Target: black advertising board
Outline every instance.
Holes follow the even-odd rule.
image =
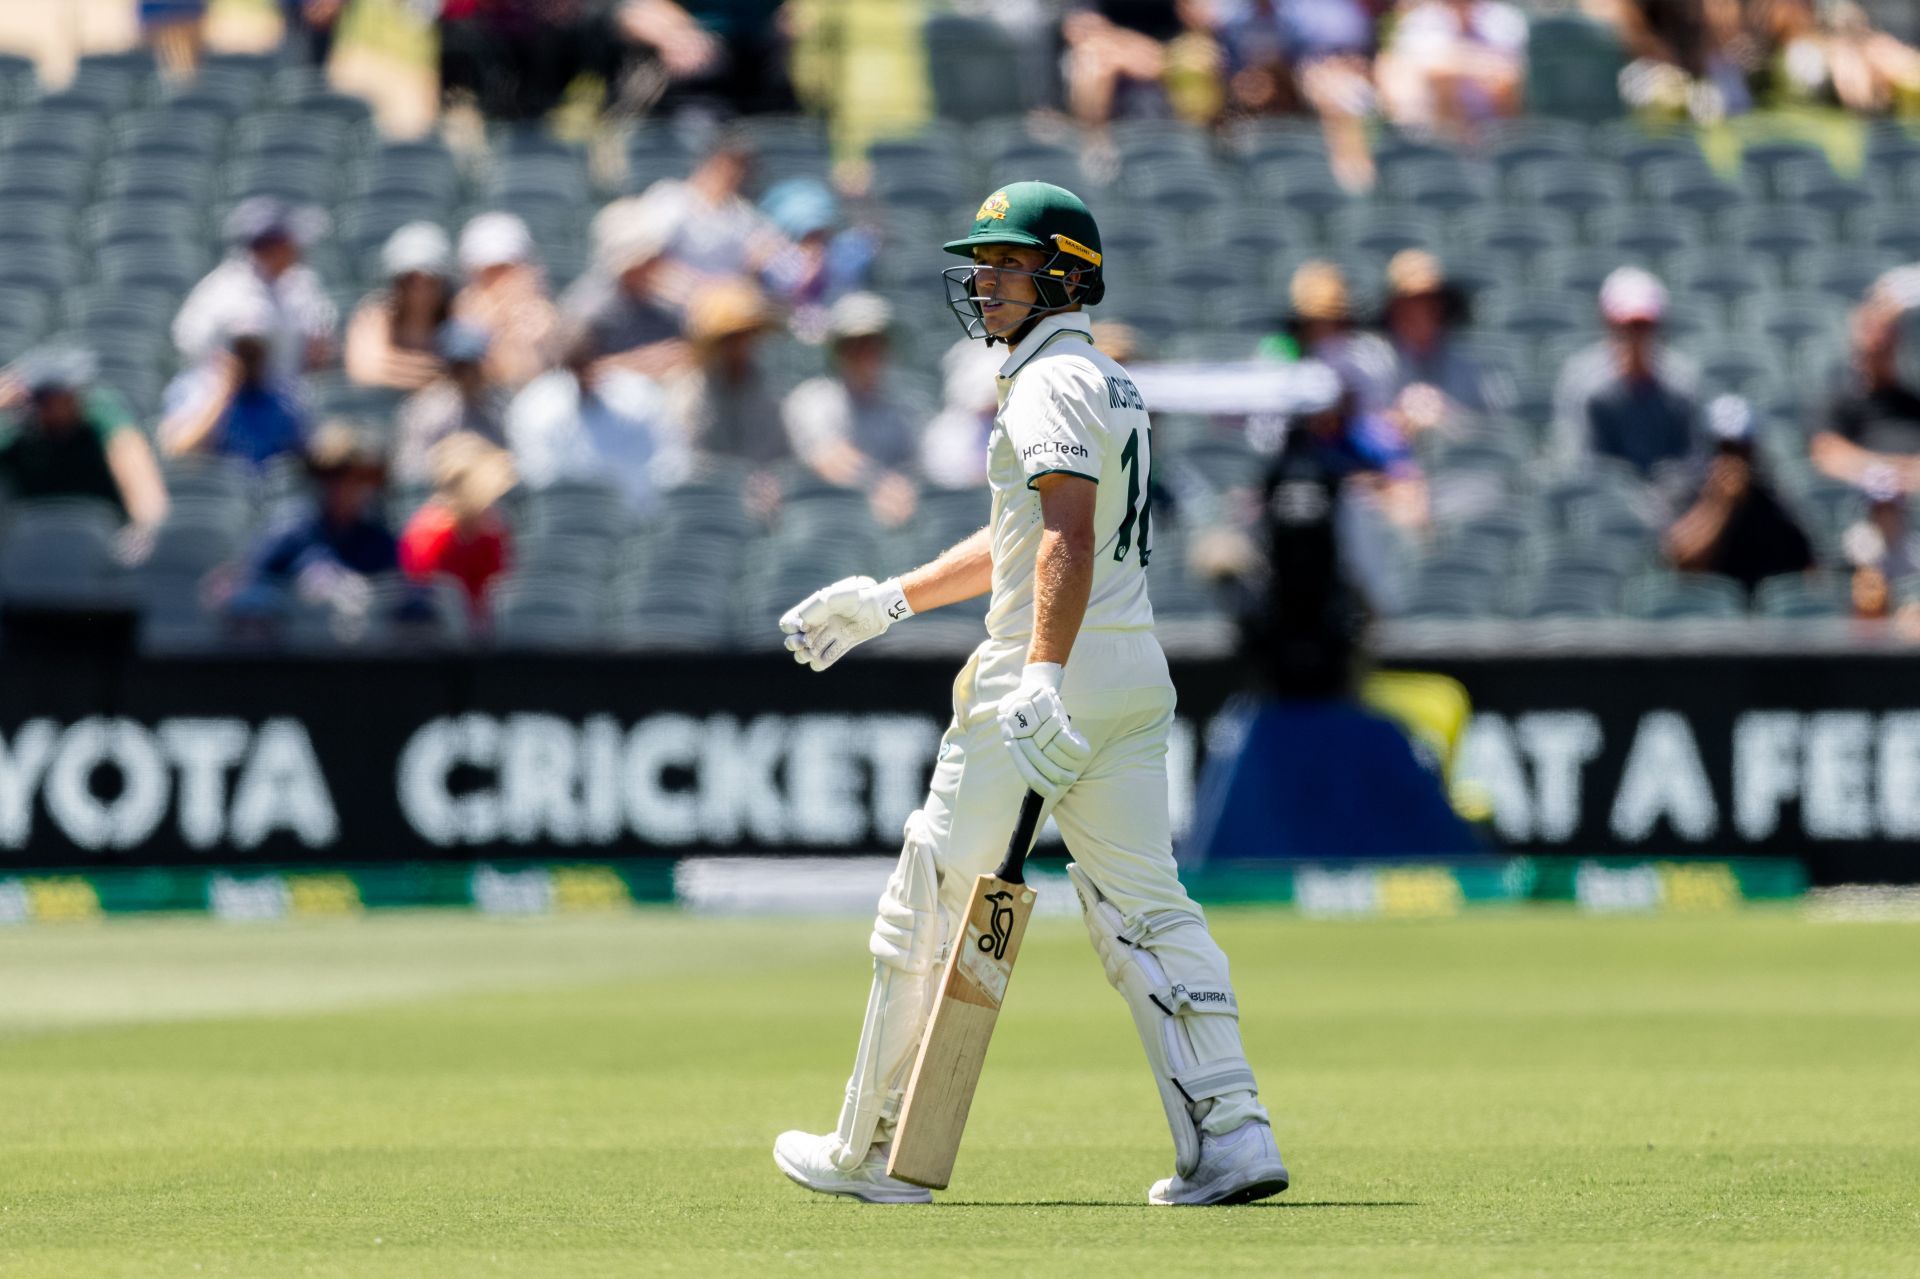
[[[809,674],[778,654],[693,659],[579,654],[500,654],[424,657],[10,660],[0,664],[0,868],[214,864],[892,850],[922,789],[946,718],[956,661],[858,656],[827,674]],[[1520,851],[1583,855],[1803,857],[1816,881],[1920,878],[1920,665],[1894,654],[1424,658],[1415,665],[1461,679],[1477,707],[1459,762],[1494,798],[1497,841]],[[1175,663],[1182,710],[1170,751],[1176,828],[1184,826],[1208,726],[1238,685],[1229,663]]]

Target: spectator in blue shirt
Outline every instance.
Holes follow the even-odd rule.
[[[386,477],[385,459],[346,425],[331,422],[317,431],[307,461],[318,491],[314,506],[270,530],[250,560],[250,580],[232,602],[231,609],[240,618],[281,613],[291,593],[311,604],[327,606],[339,614],[364,615],[373,596],[369,579],[399,570],[397,539],[384,520],[380,501]]]
[[[1333,366],[1308,358],[1296,366],[1294,406],[1288,432],[1305,434],[1308,448],[1328,477],[1341,484],[1359,508],[1371,507],[1395,525],[1414,528],[1425,524],[1427,516],[1425,480],[1404,438],[1385,414],[1367,411]]]
[[[198,366],[177,376],[166,391],[163,417],[157,432],[163,453],[174,457],[201,453],[241,458],[259,468],[276,456],[302,453],[307,433],[307,412],[296,389],[273,373],[269,357],[270,317],[262,307],[237,308],[224,325],[225,345]]]

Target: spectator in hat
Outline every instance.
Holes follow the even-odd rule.
[[[249,582],[229,604],[232,611],[243,618],[284,612],[290,591],[311,604],[325,604],[341,614],[365,615],[372,594],[369,579],[398,569],[397,542],[384,520],[381,501],[387,470],[379,450],[348,426],[330,421],[316,431],[306,460],[316,491],[314,503],[269,530],[249,560]]]
[[[506,444],[505,419],[510,396],[488,380],[485,362],[489,347],[488,333],[474,325],[455,319],[442,325],[437,338],[436,354],[445,373],[407,399],[398,412],[394,470],[402,484],[424,484],[432,481],[431,452],[440,441],[456,434],[470,434],[497,446]]]
[[[357,384],[415,391],[441,375],[441,362],[435,350],[438,333],[451,313],[452,244],[444,231],[436,224],[422,221],[404,225],[390,236],[380,254],[386,284],[362,300],[350,320],[345,342],[345,366],[349,378]]]
[[[223,319],[222,345],[209,353],[198,365],[177,375],[164,394],[162,419],[156,433],[162,451],[171,456],[203,454],[236,457],[260,468],[275,457],[304,451],[309,421],[301,391],[271,361],[271,343],[276,317],[262,297],[230,309]]]
[[[1739,581],[1750,591],[1767,577],[1815,568],[1815,558],[1810,541],[1756,464],[1751,408],[1740,396],[1722,395],[1709,404],[1706,416],[1714,445],[1691,501],[1668,529],[1663,542],[1664,553],[1677,570],[1719,573]]]
[[[522,482],[535,490],[566,482],[612,483],[622,490],[633,512],[644,517],[656,507],[659,487],[683,472],[683,450],[670,423],[667,397],[656,380],[597,356],[598,346],[588,331],[577,326],[564,346],[562,364],[534,379],[514,397],[506,416],[507,433]]]
[[[229,215],[224,226],[229,255],[194,287],[180,308],[173,325],[173,338],[185,362],[201,362],[227,340],[233,315],[265,313],[269,363],[275,377],[289,383],[331,359],[338,311],[318,275],[301,261],[303,248],[324,230],[325,218],[315,210],[298,210],[271,196],[255,196],[240,202]]]
[[[483,622],[487,615],[487,593],[492,583],[510,563],[510,533],[495,507],[518,481],[512,455],[477,436],[462,432],[435,443],[429,457],[435,494],[415,512],[399,539],[399,556],[402,569],[410,579],[423,585],[442,575],[452,578],[465,592],[473,619]]]
[[[691,352],[683,336],[681,308],[674,299],[673,268],[665,256],[666,241],[660,227],[625,203],[615,203],[595,218],[594,230],[596,245],[594,268],[577,280],[562,299],[561,310],[571,327],[583,331],[593,346],[594,358],[656,379],[690,362]]]
[[[908,474],[917,460],[920,428],[930,415],[924,406],[910,404],[887,384],[892,313],[887,301],[871,293],[850,293],[831,308],[827,333],[833,372],[800,384],[787,396],[782,414],[793,454],[827,483],[866,491],[878,520],[895,527],[910,518],[916,504],[916,488]]]
[[[43,348],[30,353],[0,377],[0,489],[14,499],[65,497],[93,498],[110,504],[136,529],[153,529],[163,520],[169,507],[166,486],[149,444],[117,395],[93,385],[97,370],[92,353],[74,348]]]
[[[1391,405],[1395,361],[1392,349],[1377,335],[1358,329],[1348,283],[1339,268],[1328,261],[1312,261],[1302,264],[1291,278],[1289,290],[1290,309],[1283,339],[1262,344],[1266,352],[1317,359],[1335,370],[1344,385],[1357,395],[1360,407],[1368,413],[1384,411]]]
[[[1700,452],[1701,438],[1694,366],[1665,347],[1659,334],[1668,295],[1658,279],[1638,267],[1621,267],[1604,280],[1598,301],[1608,332],[1601,341],[1568,357],[1556,385],[1553,453],[1571,470],[1592,454],[1619,458],[1650,480],[1659,465],[1693,458]]]
[[[462,228],[457,257],[466,282],[454,300],[452,316],[489,333],[488,376],[500,386],[518,389],[550,365],[559,315],[548,295],[544,278],[536,262],[534,242],[525,223],[512,213],[490,212],[475,216]]]
[[[1387,269],[1388,296],[1383,323],[1394,361],[1391,389],[1394,411],[1409,435],[1444,424],[1464,414],[1482,414],[1490,408],[1485,375],[1478,362],[1452,339],[1455,326],[1465,314],[1465,299],[1460,290],[1448,281],[1438,259],[1422,249],[1406,249],[1392,257]]]
[[[826,330],[826,309],[845,294],[864,288],[878,250],[873,234],[862,226],[843,224],[839,204],[830,187],[820,179],[803,177],[785,180],[766,192],[759,209],[796,248],[793,283],[787,294],[792,310],[789,327],[804,341],[819,342]]]
[[[1844,373],[1839,390],[1821,412],[1810,441],[1810,457],[1815,468],[1833,479],[1863,487],[1868,476],[1889,477],[1907,494],[1920,493],[1920,388],[1910,387],[1902,376],[1899,357],[1905,330],[1907,343],[1918,338],[1912,268],[1901,268],[1881,278],[1851,317],[1851,363]]]
[[[712,284],[694,298],[688,314],[688,335],[696,357],[692,366],[673,375],[667,382],[669,413],[689,451],[697,455],[738,460],[762,467],[786,459],[791,453],[779,410],[758,360],[759,345],[774,323],[764,294],[746,281],[735,280]]]
[[[793,245],[742,193],[753,167],[754,153],[744,135],[723,130],[687,179],[662,179],[649,186],[639,197],[619,203],[633,219],[651,224],[660,237],[666,259],[690,277],[689,292],[703,285],[738,277],[750,279],[785,298],[798,283],[800,261]]]

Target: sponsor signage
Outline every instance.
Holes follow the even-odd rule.
[[[892,851],[933,765],[957,660],[857,656],[824,676],[774,654],[681,659],[566,654],[344,659],[11,660],[0,666],[0,871],[153,864],[232,868],[402,861],[453,862]],[[1418,665],[1462,679],[1477,705],[1456,766],[1491,799],[1490,835],[1503,850],[1589,858],[1802,857],[1816,882],[1920,878],[1920,664],[1894,655],[1424,658]],[[1181,703],[1169,760],[1176,830],[1189,824],[1202,741],[1239,682],[1232,664],[1175,664]],[[1433,877],[1361,880],[1330,876],[1303,889],[1319,909],[1366,897],[1414,913],[1451,909],[1451,888]],[[256,883],[238,875],[216,887],[223,914],[278,914],[346,900],[337,886]],[[1579,898],[1601,907],[1713,891],[1672,875],[1616,879],[1598,862]],[[502,871],[474,889],[498,910],[545,908],[555,881]],[[32,889],[47,908],[86,914],[85,895],[47,880]],[[26,889],[15,885],[0,911],[23,913]]]

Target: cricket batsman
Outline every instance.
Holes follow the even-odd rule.
[[[1227,960],[1176,875],[1168,813],[1167,738],[1177,702],[1149,605],[1151,431],[1145,405],[1125,370],[1094,346],[1084,309],[1103,298],[1101,238],[1081,199],[1061,187],[1029,180],[997,190],[980,205],[969,233],[943,247],[971,262],[944,271],[949,304],[970,337],[1008,348],[998,375],[999,410],[989,446],[990,523],[928,564],[887,582],[850,577],[811,594],[780,619],[796,661],[822,672],[853,648],[917,614],[990,592],[986,639],[960,669],[926,804],[907,819],[903,850],[881,899],[869,944],[875,977],[837,1129],[825,1134],[786,1131],[775,1141],[774,1161],[787,1176],[810,1190],[880,1203],[929,1202],[929,1190],[886,1175],[888,1148],[947,955],[974,879],[999,858],[1027,789],[1040,794],[1076,861],[1067,868],[1107,976],[1130,1008],[1173,1135],[1176,1174],[1148,1189],[1151,1204],[1239,1204],[1284,1191],[1289,1181],[1242,1046]]]

